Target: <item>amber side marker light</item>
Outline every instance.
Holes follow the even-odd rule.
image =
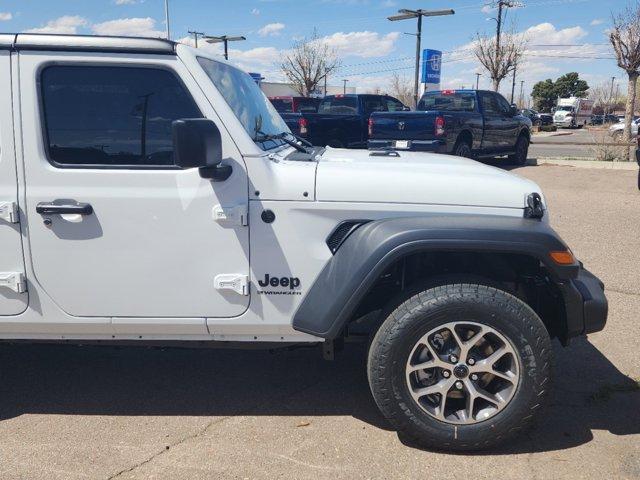
[[[562,265],[570,265],[575,263],[575,258],[571,251],[551,251],[550,256],[555,263]]]

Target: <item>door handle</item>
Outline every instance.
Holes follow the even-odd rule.
[[[66,204],[60,204],[41,202],[36,205],[36,212],[39,214],[68,214],[91,215],[93,211],[92,205],[88,203]]]

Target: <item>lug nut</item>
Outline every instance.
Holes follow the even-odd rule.
[[[467,363],[470,365],[474,365],[476,363],[474,358],[472,357],[470,358],[469,358]]]
[[[455,384],[455,387],[460,390],[463,388],[463,383],[461,381],[457,381]]]
[[[456,363],[458,360],[457,356],[453,355],[450,355],[450,360],[452,363]]]
[[[478,379],[478,375],[474,373],[470,377],[472,381],[477,381]]]
[[[442,372],[443,377],[445,378],[449,378],[451,374],[449,371],[446,370]]]

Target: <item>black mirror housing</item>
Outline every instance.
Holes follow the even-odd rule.
[[[217,167],[222,161],[222,144],[220,132],[214,122],[208,119],[198,118],[194,119],[180,119],[172,122],[173,156],[174,164],[182,169]]]
[[[511,104],[510,107],[511,115],[514,116],[518,115],[519,114],[519,110],[516,104]]]

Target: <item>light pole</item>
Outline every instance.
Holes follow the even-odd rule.
[[[388,17],[388,20],[393,21],[399,21],[413,18],[417,18],[416,48],[415,69],[414,96],[414,100],[416,107],[418,102],[419,86],[420,48],[421,50],[422,21],[422,17],[451,15],[455,14],[454,9],[440,10],[424,10],[420,9],[416,10],[400,9],[397,15]]]
[[[476,90],[480,89],[479,88],[479,82],[480,76],[483,74],[479,73],[477,73],[475,74],[477,78],[476,79]]]
[[[194,44],[195,48],[198,48],[198,38],[199,36],[204,37],[205,34],[203,32],[193,31],[188,31],[189,34],[193,35],[194,39]]]
[[[524,101],[523,90],[524,80],[521,80],[520,83],[520,105],[521,108],[524,108]]]
[[[608,111],[607,114],[611,114],[613,102],[613,94],[614,88],[615,76],[612,76],[611,79],[611,88],[609,100],[607,108]]]
[[[220,36],[203,36],[203,37],[207,43],[224,43],[224,58],[228,61],[228,42],[233,41],[242,41],[247,39],[243,36],[237,36],[233,37],[231,36],[224,35]]]
[[[166,36],[169,41],[171,39],[170,34],[169,8],[168,1],[168,0],[164,1],[165,14],[166,32]]]
[[[515,103],[514,102],[514,97],[516,80],[517,64],[518,63],[514,63],[513,70],[512,86],[511,93],[511,104]]]
[[[350,80],[346,79],[343,79],[343,94],[346,94],[346,88],[347,82]]]

